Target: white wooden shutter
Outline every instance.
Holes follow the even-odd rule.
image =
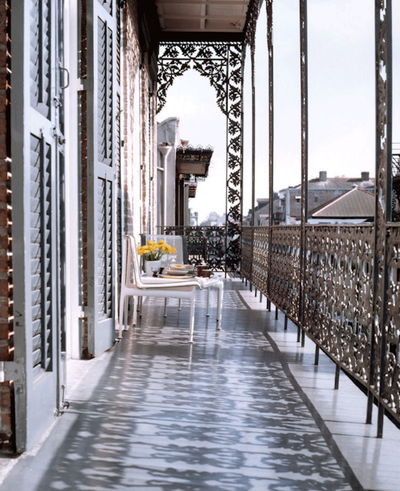
[[[57,31],[62,18],[59,14],[59,3],[51,0],[22,0],[14,3],[11,17],[13,37],[12,52],[11,101],[12,213],[14,304],[15,353],[13,369],[6,372],[15,385],[15,399],[16,445],[18,451],[29,450],[52,423],[59,404],[59,359],[60,351],[59,312],[60,284],[58,270],[60,265],[58,233],[60,215],[58,205],[60,175],[58,161],[60,153],[58,135],[60,135],[57,99],[58,91],[58,58],[61,48],[57,48]]]
[[[115,338],[115,269],[116,247],[116,196],[115,185],[116,155],[118,151],[117,132],[119,89],[117,74],[118,59],[117,54],[117,20],[119,12],[115,0],[87,0],[88,37],[88,65],[86,87],[87,92],[88,150],[88,242],[87,246],[88,268],[88,303],[86,310],[88,325],[88,348],[89,356],[96,356],[112,346]]]

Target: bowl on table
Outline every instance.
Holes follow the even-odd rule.
[[[193,271],[193,265],[189,264],[171,264],[168,268],[172,271]]]
[[[189,271],[187,270],[172,269],[170,268],[164,272],[164,274],[172,276],[184,276],[188,275]]]

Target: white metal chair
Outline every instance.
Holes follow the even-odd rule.
[[[171,280],[163,278],[150,278],[141,276],[138,259],[135,239],[131,236],[123,236],[121,284],[119,318],[119,336],[121,339],[123,326],[127,329],[127,301],[128,297],[133,296],[134,300],[133,323],[135,326],[137,313],[136,311],[137,303],[139,297],[151,296],[167,298],[186,298],[190,300],[191,304],[190,312],[189,343],[193,342],[195,299],[196,288],[200,289],[214,287],[218,288],[217,322],[221,321],[223,289],[223,283],[220,277],[208,279],[204,278],[183,279]]]
[[[162,256],[161,261],[161,265],[165,270],[172,264],[183,264],[187,263],[187,250],[185,255],[184,240],[182,236],[176,235],[154,234],[141,234],[141,245],[145,245],[148,240],[152,240],[158,243],[160,239],[167,243],[172,247],[176,248],[175,254],[167,254]],[[167,317],[167,310],[168,298],[165,298],[164,309],[164,317]],[[178,310],[181,310],[181,298],[179,298]]]

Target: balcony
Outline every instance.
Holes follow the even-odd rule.
[[[343,375],[335,391],[335,364],[325,355],[316,363],[313,344],[307,337],[303,346],[297,339],[297,327],[276,310],[268,311],[265,297],[250,291],[240,278],[226,278],[222,330],[217,332],[212,309],[206,319],[206,292],[198,292],[194,344],[187,344],[189,312],[184,304],[180,313],[172,300],[167,319],[163,319],[163,299],[146,299],[141,320],[136,328],[131,328],[116,347],[95,360],[70,362],[68,376],[73,390],[68,396],[70,407],[42,445],[16,462],[0,489],[21,489],[28,491],[54,489],[117,489],[193,490],[197,489],[250,491],[255,490],[375,490],[396,491],[400,480],[400,469],[396,466],[400,434],[390,422],[386,423],[382,440],[375,438],[377,423],[365,424],[366,397]],[[1,459],[3,477],[10,461]],[[84,378],[74,380],[74,375],[86,371]],[[211,307],[215,300],[211,291]]]

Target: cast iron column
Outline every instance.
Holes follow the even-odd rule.
[[[305,314],[305,285],[306,263],[306,227],[308,215],[308,57],[307,44],[308,40],[307,31],[307,0],[300,0],[300,54],[301,76],[301,231],[300,254],[300,295],[299,316],[300,326],[303,327]],[[302,345],[304,345],[304,330],[302,330]]]

